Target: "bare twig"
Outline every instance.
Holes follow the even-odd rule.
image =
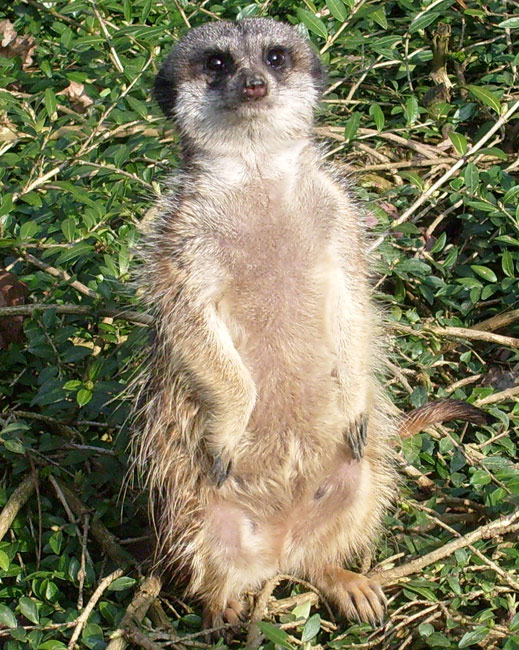
[[[513,397],[519,395],[519,386],[515,386],[493,394],[475,401],[475,405],[479,407],[485,405],[500,402]]]
[[[76,647],[76,643],[91,613],[104,592],[110,585],[110,584],[123,575],[123,569],[119,568],[101,580],[82,612],[75,622],[75,627],[68,644],[68,649],[71,650]]]
[[[126,567],[136,562],[132,557],[119,543],[116,537],[98,520],[91,521],[90,530],[92,535],[105,552],[114,562],[122,567]],[[72,510],[77,517],[81,517],[85,514],[89,514],[89,509],[77,496],[72,490],[52,477],[50,477],[62,492],[66,499],[67,504]]]
[[[35,478],[29,474],[15,490],[10,497],[0,514],[0,540],[2,540],[21,508],[23,507],[30,497],[35,489]]]
[[[65,271],[54,267],[41,261],[34,256],[28,253],[24,253],[23,255],[26,260],[38,268],[53,276],[58,278],[68,283],[75,289],[81,293],[91,298],[98,298],[98,294],[82,283],[76,280],[72,280],[71,276]]]
[[[512,116],[519,108],[519,100],[514,103],[476,143],[472,145],[466,153],[446,172],[421,195],[404,213],[391,224],[390,229],[394,229],[397,226],[407,221],[416,211],[420,207],[467,162],[469,158],[485,145],[492,137]],[[373,250],[377,248],[384,239],[384,235],[382,235],[371,245],[370,249]]]
[[[255,606],[251,615],[248,627],[247,640],[246,646],[249,648],[259,647],[262,638],[262,634],[258,626],[258,622],[262,620],[267,609],[268,602],[271,597],[274,590],[281,581],[283,577],[278,575],[267,581],[256,598]]]
[[[519,518],[519,510],[515,510],[512,514],[500,518],[488,524],[484,525],[469,533],[444,545],[440,548],[410,562],[398,567],[377,573],[376,577],[379,582],[384,585],[396,583],[401,579],[412,574],[419,572],[425,567],[453,554],[456,550],[468,546],[481,539],[488,539],[514,531],[519,530],[519,523],[516,523]]]
[[[136,622],[140,623],[143,619],[152,603],[159,594],[162,586],[161,579],[155,575],[151,575],[144,580],[135,594],[124,615],[120,622],[119,627],[111,636],[111,639],[105,650],[124,650],[127,646],[127,641],[125,637],[125,630],[129,628]]]
[[[97,310],[91,306],[85,305],[33,303],[34,304],[19,305],[0,307],[0,317],[21,315],[24,316],[32,316],[33,312],[41,311],[54,310],[60,314],[73,314],[88,316],[98,315],[104,317],[120,318],[140,325],[149,326],[153,325],[154,321],[153,317],[147,314],[129,310],[101,309]]]
[[[392,321],[391,327],[398,331],[417,336],[423,336],[429,333],[439,336],[444,337],[463,338],[473,340],[478,340],[514,348],[519,348],[519,339],[470,328],[453,327],[449,326],[444,327],[424,325],[421,330],[416,330],[409,326]]]

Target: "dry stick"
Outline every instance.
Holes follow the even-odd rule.
[[[1,541],[10,527],[13,521],[20,510],[25,504],[35,489],[35,480],[32,475],[28,475],[14,491],[3,508],[0,514],[0,541]]]
[[[440,158],[402,161],[393,162],[389,161],[385,163],[369,165],[365,165],[357,167],[348,166],[350,170],[356,173],[361,173],[375,171],[379,171],[417,167],[426,167],[444,164],[449,164],[456,161],[458,158],[448,157],[438,157]]]
[[[164,646],[152,640],[142,632],[134,625],[129,624],[123,631],[123,633],[127,640],[135,645],[139,646],[145,650],[164,650]]]
[[[144,326],[152,326],[154,322],[154,318],[150,315],[130,310],[103,309],[97,310],[94,307],[86,305],[66,304],[59,305],[55,304],[37,303],[32,304],[8,306],[9,307],[0,307],[0,317],[23,316],[32,316],[34,312],[39,311],[55,310],[59,314],[66,314],[90,316],[97,315],[104,317],[120,318]]]
[[[248,629],[246,646],[249,648],[254,648],[259,647],[262,639],[262,634],[259,628],[258,624],[262,619],[267,608],[268,602],[272,595],[273,591],[283,578],[282,576],[278,575],[266,582],[261,591],[257,596],[255,606],[250,618]]]
[[[514,397],[519,394],[519,386],[515,386],[499,392],[480,399],[475,401],[474,405],[479,407],[481,406],[498,402]]]
[[[94,291],[82,283],[76,280],[72,280],[71,276],[65,271],[54,267],[41,261],[29,253],[22,254],[27,261],[43,271],[68,283],[79,292],[92,298],[98,298],[98,294]]]
[[[92,521],[90,527],[92,535],[108,556],[118,565],[125,567],[135,563],[135,561],[129,553],[121,547],[116,537],[99,521]],[[81,517],[91,511],[77,496],[73,491],[62,483],[52,477],[64,495],[71,509],[77,517]]]
[[[477,541],[494,537],[518,530],[519,530],[519,523],[515,523],[519,518],[519,509],[514,511],[511,515],[504,516],[488,524],[484,525],[469,533],[444,545],[440,548],[401,566],[383,571],[375,574],[376,579],[383,585],[392,584],[409,575],[416,573],[425,567],[453,554],[457,550],[470,545]]]
[[[151,604],[159,594],[162,586],[162,582],[160,578],[152,574],[145,579],[135,594],[122,619],[117,630],[111,635],[111,639],[105,650],[124,650],[127,646],[127,641],[124,635],[126,628],[131,627],[132,623],[140,623],[145,616]]]
[[[110,585],[113,581],[122,576],[124,572],[123,569],[119,568],[101,580],[85,607],[75,622],[75,628],[67,646],[70,650],[76,646],[76,642],[80,635],[91,613],[104,592]]]
[[[392,222],[391,229],[407,221],[419,207],[423,205],[430,197],[464,165],[470,157],[480,149],[510,118],[519,108],[519,99],[498,119],[490,130],[476,143],[444,174],[421,195],[399,218]],[[370,250],[376,249],[384,239],[385,235],[382,235],[371,245]]]
[[[496,315],[473,326],[473,329],[484,331],[493,331],[510,325],[519,320],[519,309],[516,309]]]
[[[514,589],[519,592],[519,582],[511,576],[508,572],[504,570],[492,560],[488,558],[472,544],[469,544],[468,547],[472,553],[479,557],[482,561],[486,565],[498,575],[510,586]],[[439,518],[435,511],[419,503],[412,503],[411,505],[419,510],[424,512],[430,519],[432,523],[443,528],[452,534],[460,538],[463,536],[460,533],[454,529],[445,521]]]
[[[116,69],[120,74],[124,73],[124,68],[112,43],[110,33],[107,28],[105,22],[99,12],[97,8],[96,4],[94,0],[90,0],[90,4],[91,4],[95,15],[103,32],[110,51],[110,57]]]
[[[424,328],[425,330],[440,336],[465,338],[470,339],[484,341],[491,343],[495,343],[514,348],[519,348],[519,339],[491,333],[476,329],[449,326],[441,327],[433,326]]]
[[[391,328],[404,333],[419,336],[424,336],[428,333],[434,334],[438,336],[452,337],[461,338],[484,341],[514,348],[519,348],[519,339],[474,329],[448,326],[447,327],[429,326],[425,325],[421,330],[416,330],[409,326],[400,323],[392,322]]]

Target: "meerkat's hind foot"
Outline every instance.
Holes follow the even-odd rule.
[[[367,440],[368,419],[365,415],[361,415],[347,427],[344,432],[344,436],[350,447],[355,461],[360,461],[364,454],[364,450]]]
[[[359,622],[368,622],[374,627],[383,625],[387,604],[386,598],[380,585],[374,580],[357,573],[333,566],[327,566],[319,577],[315,580],[316,586],[318,586],[326,597],[336,605],[342,615],[351,620],[355,620]]]

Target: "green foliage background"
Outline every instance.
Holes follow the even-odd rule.
[[[518,188],[519,111],[508,116],[474,156],[469,152],[518,99],[519,3],[512,0],[389,0],[268,1],[252,3],[131,0],[13,0],[0,6],[0,21],[9,20],[20,40],[22,55],[17,57],[5,36],[0,48],[0,264],[27,284],[31,308],[24,322],[25,340],[1,351],[0,506],[27,477],[38,476],[38,486],[0,542],[0,642],[8,650],[57,650],[67,647],[77,618],[103,577],[121,566],[124,573],[102,593],[78,639],[79,648],[103,649],[130,602],[139,574],[125,550],[140,552],[131,539],[147,535],[144,499],[129,489],[123,502],[119,497],[127,466],[128,416],[134,380],[145,357],[148,328],[135,324],[137,303],[130,279],[131,248],[138,238],[137,228],[177,160],[174,135],[149,97],[159,62],[188,23],[194,26],[211,19],[266,15],[294,23],[309,34],[329,68],[329,84],[318,118],[318,136],[329,139],[328,157],[349,168],[361,198],[369,202],[379,275],[375,290],[386,306],[394,335],[389,389],[396,405],[406,411],[435,397],[450,396],[480,404],[491,415],[488,427],[454,425],[435,433],[418,435],[403,445],[402,464],[410,463],[434,482],[427,491],[408,478],[399,505],[389,518],[377,559],[384,568],[405,563],[504,515],[513,515],[518,504],[519,342],[519,227]],[[388,648],[519,648],[519,550],[517,531],[478,540],[389,588],[389,617],[384,629],[332,620],[326,608],[301,607],[275,615],[264,625],[265,647]],[[183,646],[205,647],[197,603],[183,603],[176,585],[168,585],[162,601],[171,629],[155,617],[145,619],[143,631],[162,648],[169,633],[194,634]],[[450,26],[450,49],[444,64],[453,87],[447,95],[434,78],[433,39],[443,23]],[[498,337],[476,340],[446,327],[469,328],[504,313]],[[420,207],[413,204],[463,157],[459,169],[443,182]],[[304,585],[287,585],[275,594],[279,599],[305,591]],[[83,84],[83,94],[72,98],[70,84]],[[83,501],[74,511],[70,489]]]

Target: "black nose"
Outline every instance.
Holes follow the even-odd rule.
[[[252,75],[245,78],[242,90],[242,94],[246,100],[254,100],[263,97],[267,94],[267,85],[266,80],[262,77],[258,75]]]

